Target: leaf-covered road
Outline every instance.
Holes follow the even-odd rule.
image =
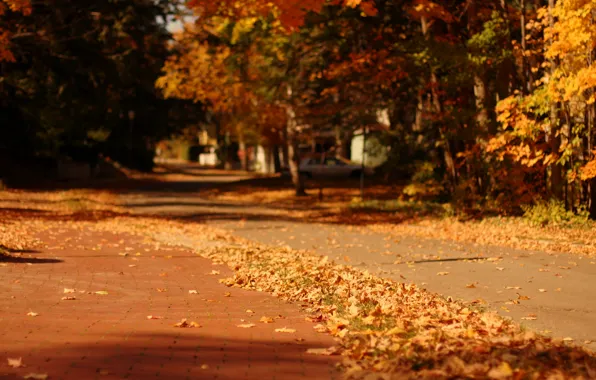
[[[350,265],[356,266],[395,280],[415,283],[421,287],[484,308],[494,310],[533,330],[553,337],[573,339],[574,342],[594,349],[596,345],[596,282],[596,258],[575,254],[551,254],[542,252],[421,238],[394,234],[390,231],[374,231],[365,227],[299,222],[285,217],[277,210],[233,202],[215,202],[200,198],[200,194],[191,196],[180,194],[146,194],[131,201],[132,210],[139,213],[174,215],[179,218],[200,220],[232,231],[236,235],[267,244],[290,246],[296,249],[308,249]]]

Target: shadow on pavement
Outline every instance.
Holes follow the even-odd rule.
[[[18,257],[0,254],[0,263],[28,264],[49,264],[60,263],[64,260],[45,258],[32,258]]]
[[[30,372],[47,373],[50,378],[63,379],[119,378],[144,379],[154,378],[175,379],[300,379],[308,378],[319,379],[340,378],[341,373],[335,368],[340,358],[305,354],[308,348],[326,348],[319,345],[306,345],[295,342],[290,338],[271,340],[255,337],[242,339],[229,337],[231,332],[221,327],[216,327],[215,332],[210,328],[209,334],[222,334],[218,336],[208,336],[203,329],[179,329],[174,333],[152,333],[132,334],[124,332],[119,335],[91,336],[88,343],[69,343],[75,336],[62,336],[63,344],[46,344],[36,349],[34,353],[13,351],[10,347],[5,347],[7,357],[22,357],[27,369],[0,369],[0,378],[20,378]],[[175,328],[156,324],[157,328],[177,330]],[[57,337],[49,338],[55,342]]]

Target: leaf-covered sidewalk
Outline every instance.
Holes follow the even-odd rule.
[[[93,211],[36,212],[21,210],[5,210],[0,225],[5,254],[0,270],[3,274],[1,306],[2,340],[11,344],[1,352],[9,359],[0,369],[0,374],[48,376],[56,378],[120,377],[217,378],[329,378],[346,375],[351,378],[491,378],[495,379],[596,378],[596,356],[586,349],[531,333],[504,319],[423,290],[411,284],[388,280],[309,252],[257,244],[196,222],[134,216],[101,209]]]
[[[9,226],[13,232],[29,237],[28,248],[5,248],[5,255],[0,260],[0,339],[3,343],[0,352],[0,378],[20,378],[30,375],[36,378],[62,379],[123,378],[141,379],[154,378],[180,379],[197,378],[240,379],[263,379],[336,378],[338,357],[309,354],[308,349],[326,349],[335,343],[330,336],[316,332],[298,305],[286,303],[268,294],[228,288],[217,281],[232,274],[225,266],[217,265],[187,249],[175,248],[150,241],[142,232],[144,228],[153,233],[168,230],[168,222],[126,218],[97,221],[61,221],[28,218],[12,221]],[[213,242],[224,238],[206,229],[201,240]]]

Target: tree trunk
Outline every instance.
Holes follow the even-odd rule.
[[[246,144],[242,135],[240,136],[239,147],[240,152],[241,168],[242,170],[247,171],[248,169],[248,156],[247,151]]]
[[[297,124],[295,116],[295,112],[292,107],[288,104],[287,109],[288,120],[287,121],[287,137],[286,141],[289,161],[289,167],[292,179],[295,189],[295,196],[303,196],[307,195],[305,188],[304,179],[299,171],[300,161],[299,146],[297,136]]]
[[[273,159],[274,173],[280,173],[281,171],[281,167],[280,152],[279,145],[273,145],[272,150],[273,155]]]
[[[559,127],[559,120],[558,110],[559,106],[555,103],[552,103],[550,107],[550,123],[549,140],[551,148],[551,152],[558,157],[561,144],[561,137],[557,134]],[[563,188],[562,184],[563,180],[562,169],[561,165],[554,163],[551,166],[550,188],[552,197],[558,200],[563,200]],[[549,0],[549,24],[551,28],[554,26],[554,19],[552,15],[552,9],[554,8],[555,0]],[[556,61],[551,58],[550,63],[550,69],[551,77],[553,77],[556,69]]]
[[[439,132],[443,146],[443,151],[444,159],[447,171],[449,174],[452,185],[452,190],[454,190],[457,183],[457,172],[451,148],[450,141],[439,125]],[[438,80],[433,68],[431,66],[431,75],[430,75],[432,103],[434,112],[438,115],[442,115],[442,107],[438,92]],[[422,32],[426,39],[430,39],[429,27],[426,18],[422,15],[421,22]]]
[[[495,118],[493,117],[495,105],[494,96],[489,93],[489,84],[487,72],[487,68],[483,65],[478,65],[474,70],[473,74],[474,84],[474,91],[476,110],[476,122],[478,129],[483,137],[488,135],[496,133],[496,125],[492,122]],[[468,0],[468,29],[471,35],[474,35],[482,32],[482,22],[478,18],[478,12],[476,0]],[[509,78],[500,78],[505,80],[507,88],[509,82]]]
[[[287,169],[289,169],[289,151],[288,132],[287,125],[286,128],[282,128],[283,141],[282,150],[282,159],[283,167]]]
[[[526,36],[526,0],[520,0],[520,11],[521,43],[522,51],[524,54],[522,54],[521,66],[523,85],[522,89],[524,94],[532,93],[534,89],[534,80],[532,71],[527,58],[524,53],[527,49]]]

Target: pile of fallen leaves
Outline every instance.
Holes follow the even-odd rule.
[[[312,321],[318,322],[317,331],[329,332],[340,339],[340,351],[345,355],[348,378],[416,378],[457,377],[502,379],[507,378],[596,378],[596,356],[582,348],[568,345],[563,342],[521,330],[519,326],[494,314],[473,310],[459,303],[420,289],[413,285],[379,278],[367,272],[331,262],[327,258],[285,248],[277,248],[245,243],[234,247],[215,247],[201,250],[201,254],[217,262],[227,263],[236,273],[233,278],[222,280],[226,285],[269,292],[288,300],[302,303],[310,310]],[[333,349],[325,352],[332,353],[338,351]]]
[[[382,223],[372,224],[368,227],[375,231],[400,236],[412,236],[474,243],[484,245],[506,246],[518,249],[573,253],[596,256],[596,234],[594,234],[594,225],[589,228],[571,228],[552,226],[534,226],[529,224],[521,218],[508,217],[487,218],[480,221],[461,221],[455,218],[430,218],[409,223],[394,224]]]
[[[103,211],[126,212],[119,204],[117,195],[109,192],[102,192],[90,190],[41,191],[4,190],[0,192],[0,210],[6,211],[7,210],[27,212],[32,213],[49,212],[61,214],[70,214],[78,212]]]

